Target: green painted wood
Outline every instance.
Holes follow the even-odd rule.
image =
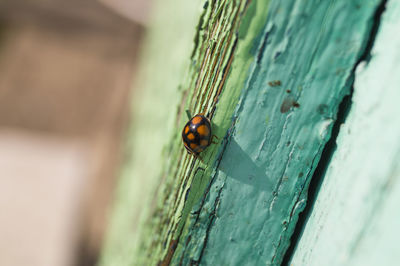
[[[141,240],[139,238],[150,212],[152,207],[157,200],[154,195],[160,181],[160,171],[165,164],[162,149],[167,146],[175,129],[174,121],[177,107],[181,99],[182,91],[179,85],[182,81],[190,63],[189,59],[194,46],[193,38],[202,10],[202,1],[172,0],[154,1],[154,14],[141,54],[141,65],[139,73],[134,76],[139,80],[134,85],[132,107],[132,122],[126,137],[125,160],[115,195],[114,206],[111,214],[109,227],[99,264],[106,266],[141,265],[152,265],[142,261],[146,258],[133,255]],[[165,8],[173,5],[174,8]]]
[[[400,260],[400,246],[398,242],[400,234],[400,217],[399,213],[400,193],[400,110],[399,106],[400,92],[399,88],[400,80],[400,0],[389,0],[373,47],[371,60],[358,67],[355,82],[351,108],[348,118],[340,129],[337,141],[337,148],[330,163],[311,214],[294,254],[290,265],[398,265]]]
[[[276,1],[252,0],[201,1],[194,3],[159,0],[155,24],[148,40],[144,61],[143,93],[135,96],[140,99],[130,135],[129,157],[123,170],[109,232],[100,265],[187,265],[191,264],[212,265],[280,265],[299,213],[305,206],[308,186],[325,144],[329,138],[339,105],[345,95],[349,93],[356,65],[366,46],[373,22],[372,17],[380,1],[376,0],[348,0],[328,1],[306,0]],[[213,130],[220,142],[210,146],[202,155],[202,162],[186,153],[180,138],[181,130],[186,121],[185,108],[193,113],[204,112],[212,118]],[[172,4],[177,10],[168,9]]]
[[[331,127],[334,121],[338,106],[344,95],[348,93],[354,67],[364,48],[370,33],[372,17],[380,1],[357,2],[353,1],[294,1],[290,2],[272,1],[261,37],[258,41],[253,63],[250,67],[234,117],[228,140],[202,207],[200,215],[194,219],[190,232],[191,239],[182,257],[184,264],[192,259],[197,260],[206,265],[252,265],[279,264],[286,249],[298,215],[305,205],[307,187],[325,143],[329,139]],[[273,80],[280,80],[280,86],[271,86]],[[227,89],[231,88],[228,81]]]

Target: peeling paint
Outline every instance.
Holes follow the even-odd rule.
[[[350,85],[347,81],[365,46],[371,27],[371,20],[379,1],[374,1],[355,10],[353,5],[347,1],[324,2],[296,1],[291,3],[271,2],[264,28],[260,33],[259,46],[253,53],[254,60],[248,71],[249,75],[243,83],[242,92],[234,116],[240,120],[233,128],[232,136],[228,138],[227,146],[222,152],[221,161],[211,181],[210,193],[206,194],[203,206],[212,206],[213,210],[218,213],[218,219],[200,213],[199,218],[188,232],[193,238],[204,239],[200,264],[209,265],[276,265],[282,261],[299,214],[305,207],[308,185],[325,144],[329,137],[339,104],[344,96],[350,92]],[[278,89],[270,86],[271,77],[277,77],[286,88],[299,88],[288,93],[285,89]],[[224,183],[223,188],[218,190],[218,203],[216,206],[216,195],[212,195],[213,185]],[[265,91],[263,105],[258,104],[261,90]],[[269,116],[268,125],[260,127],[260,121],[265,121],[265,113]],[[343,69],[343,75],[335,75],[337,67]],[[208,224],[207,231],[202,228],[201,224]],[[249,180],[247,173],[254,173]],[[241,63],[233,61],[233,66]],[[192,245],[192,250],[196,250],[196,245]],[[265,84],[271,87],[265,90]]]
[[[140,170],[126,171],[121,187],[117,221],[113,227],[127,235],[115,233],[108,245],[115,251],[133,235],[136,242],[124,249],[124,254],[134,254],[128,263],[106,264],[102,265],[153,265],[158,264],[189,265],[278,265],[282,261],[299,214],[305,208],[308,186],[325,144],[329,138],[340,102],[349,92],[355,65],[363,51],[371,29],[372,18],[379,0],[357,1],[340,0],[334,1],[302,0],[291,1],[239,0],[217,1],[203,1],[197,23],[193,25],[194,50],[186,51],[187,69],[177,73],[185,73],[179,82],[175,80],[173,86],[182,96],[177,109],[169,127],[170,138],[161,156],[158,149],[152,149],[145,155],[162,157],[160,167],[152,168],[148,176],[140,164],[133,164]],[[187,121],[183,113],[188,108],[192,113],[205,112],[212,118],[213,130],[220,140],[218,144],[211,145],[203,155],[203,163],[187,155],[179,138],[181,127]],[[156,191],[146,198],[151,202],[141,215],[142,226],[140,234],[132,234],[129,221],[121,220],[134,204],[128,197],[134,178],[151,178]],[[164,131],[158,134],[164,137]]]

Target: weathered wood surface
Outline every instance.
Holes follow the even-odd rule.
[[[370,61],[359,66],[356,73],[351,109],[348,118],[341,127],[337,141],[337,148],[324,178],[316,201],[290,265],[398,265],[400,260],[400,215],[399,211],[400,195],[400,111],[399,103],[400,95],[400,34],[400,0],[389,0],[372,51]]]
[[[190,65],[189,59],[193,48],[194,33],[202,10],[201,1],[173,0],[160,0],[153,5],[155,9],[151,29],[148,33],[142,54],[140,71],[136,76],[141,79],[135,85],[133,100],[133,108],[132,123],[127,136],[126,153],[126,161],[121,173],[120,181],[117,188],[114,206],[110,220],[110,227],[99,264],[106,266],[141,265],[151,265],[150,261],[144,262],[147,258],[133,251],[138,250],[140,233],[147,224],[146,220],[154,204],[162,204],[161,200],[155,195],[155,191],[163,181],[165,177],[160,176],[161,168],[167,163],[162,160],[172,159],[163,155],[162,151],[169,143],[176,128],[174,121],[177,108],[181,99],[182,91],[179,87]],[[152,234],[156,237],[155,233],[150,232],[144,238],[152,239]]]
[[[126,164],[119,188],[111,229],[103,258],[103,265],[153,265],[157,264],[250,265],[281,264],[299,214],[306,204],[307,188],[325,145],[329,139],[339,106],[345,95],[350,93],[355,68],[364,54],[375,22],[373,17],[381,2],[377,0],[361,1],[308,1],[304,0],[290,1],[202,1],[203,11],[182,0],[182,5],[175,3],[183,13],[167,14],[170,1],[158,2],[165,12],[153,29],[146,58],[147,74],[151,77],[146,80],[139,110],[132,135],[132,157]],[[220,139],[219,143],[210,147],[202,154],[203,163],[186,154],[180,139],[180,131],[186,121],[184,109],[189,109],[192,113],[205,112],[212,118],[214,132]],[[193,53],[189,48],[194,45]]]

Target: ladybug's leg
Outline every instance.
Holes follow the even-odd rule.
[[[186,114],[189,120],[192,118],[190,111],[187,109],[186,112]]]
[[[198,153],[196,156],[196,158],[198,158],[204,165],[204,162],[202,158]],[[197,170],[196,169],[196,171],[197,171]]]
[[[215,139],[219,140],[219,139],[216,135],[212,135],[211,139],[211,143],[214,144],[218,144],[218,140],[217,142]]]

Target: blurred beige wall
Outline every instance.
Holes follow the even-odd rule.
[[[145,0],[98,0],[106,5],[112,8],[117,12],[133,21],[137,22],[141,24],[146,25],[149,19],[149,14],[148,10],[150,10],[153,1]]]
[[[14,130],[6,130],[4,128],[0,130],[0,167],[1,171],[0,188],[0,209],[2,213],[0,223],[0,265],[16,266],[21,265],[74,265],[75,244],[79,239],[79,227],[83,221],[80,207],[83,193],[87,188],[88,164],[90,159],[89,148],[81,141],[66,140],[54,137]]]
[[[109,7],[96,1],[28,0],[9,0],[0,2],[0,214],[0,265],[19,266],[35,266],[94,265],[101,245],[121,157],[122,138],[129,112],[129,102],[140,42],[144,31],[145,15],[139,19],[130,19],[117,13],[118,6]],[[147,14],[149,6],[145,5],[133,12]]]

